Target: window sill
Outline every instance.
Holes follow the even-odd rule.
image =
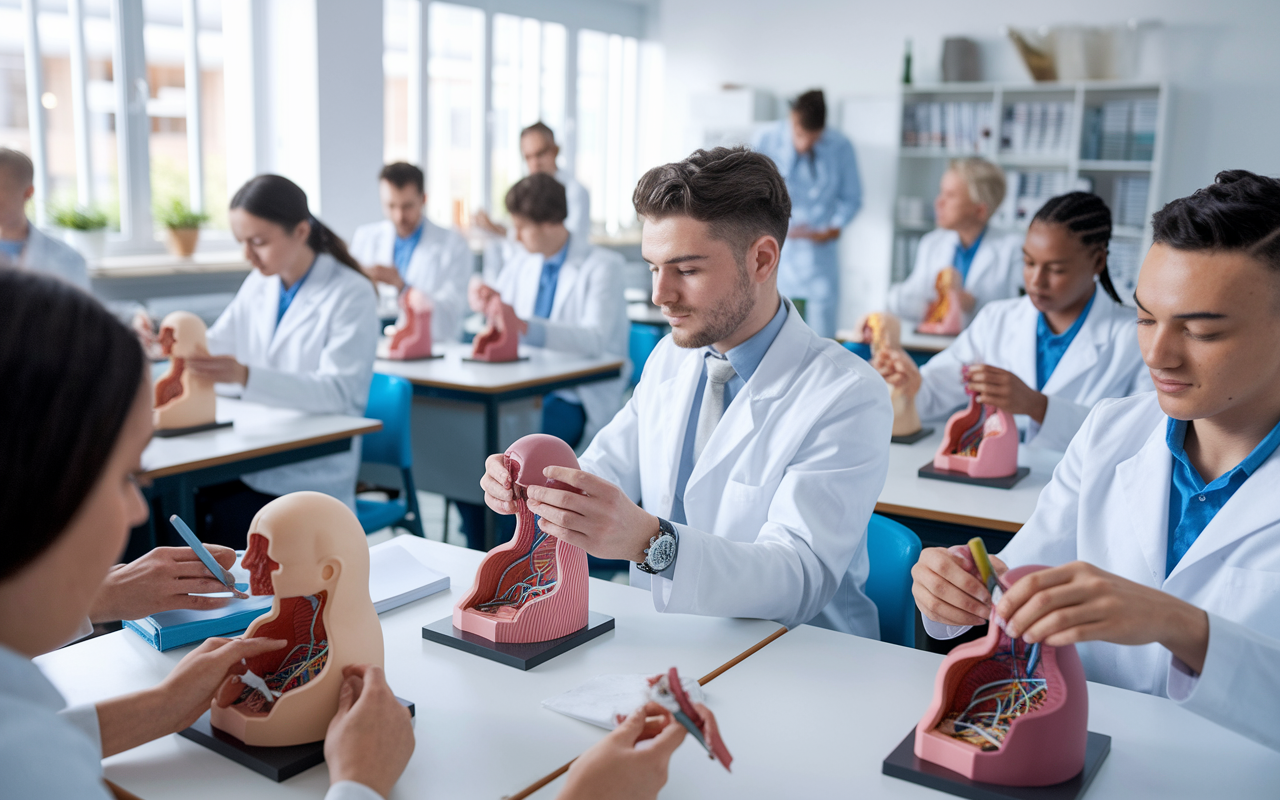
[[[188,258],[182,258],[168,253],[109,256],[93,262],[89,268],[90,277],[94,279],[132,278],[195,274],[248,272],[251,268],[239,249],[216,252],[198,252]]]

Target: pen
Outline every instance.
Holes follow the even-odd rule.
[[[170,522],[186,543],[195,553],[199,559],[215,578],[230,590],[238,595],[242,594],[235,586],[234,580],[228,571],[224,570],[204,545],[185,522],[177,514],[170,516]]]

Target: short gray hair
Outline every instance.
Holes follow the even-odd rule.
[[[21,184],[25,187],[32,184],[34,175],[33,163],[29,157],[22,152],[8,148],[0,147],[0,172],[4,172]]]
[[[972,201],[986,206],[989,214],[994,214],[1006,195],[1006,182],[1003,170],[997,165],[978,156],[951,160],[947,169],[955,172],[966,184]]]

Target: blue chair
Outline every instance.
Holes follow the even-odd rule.
[[[638,385],[645,364],[649,356],[665,334],[662,327],[646,323],[632,322],[630,327],[629,348],[629,356],[633,366],[630,382],[632,386]]]
[[[872,359],[870,345],[862,342],[851,342],[847,341],[842,343],[843,347],[858,356],[869,362]]]
[[[412,472],[412,458],[410,428],[410,412],[413,392],[411,384],[404,378],[374,373],[365,417],[382,420],[382,431],[364,436],[362,442],[362,461],[389,465],[400,468],[404,489],[396,499],[385,501],[357,499],[357,516],[365,532],[369,533],[387,527],[402,527],[420,537],[424,535]]]
[[[881,640],[908,647],[915,646],[915,606],[911,590],[912,584],[911,569],[919,558],[922,547],[919,537],[906,526],[877,514],[872,514],[868,528],[868,550],[870,566],[865,592],[878,608]]]

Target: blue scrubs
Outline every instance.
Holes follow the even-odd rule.
[[[425,219],[412,234],[406,237],[396,236],[393,248],[393,258],[394,264],[402,279],[406,278],[407,272],[413,253],[421,239],[425,225]]]
[[[797,154],[792,138],[790,120],[786,119],[762,131],[755,139],[753,149],[773,159],[786,183],[792,206],[791,225],[821,230],[833,228],[842,229],[850,223],[861,207],[862,193],[856,156],[852,143],[841,133],[828,126],[809,154]],[[834,337],[839,299],[839,239],[821,243],[789,237],[783,246],[778,280],[779,291],[786,297],[805,300],[805,320],[819,336]]]

